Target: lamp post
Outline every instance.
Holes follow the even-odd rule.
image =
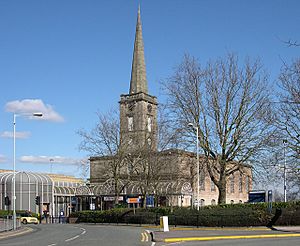
[[[283,166],[284,172],[284,202],[287,202],[287,197],[286,182],[286,149],[287,139],[285,139],[283,140],[284,148],[284,168]]]
[[[13,118],[13,200],[12,198],[13,204],[13,230],[16,230],[16,191],[16,152],[16,117],[20,115],[27,115],[37,117],[41,117],[44,115],[41,113],[23,114],[18,114],[14,113]]]
[[[197,189],[197,210],[199,210],[200,197],[199,192],[200,175],[199,170],[199,129],[197,125],[196,127],[193,123],[189,123],[188,126],[191,127],[196,130],[196,147],[197,163],[197,187],[196,185]]]

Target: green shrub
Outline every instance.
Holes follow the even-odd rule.
[[[208,206],[202,207],[199,211],[195,209],[179,207],[173,207],[172,209],[169,207],[147,208],[148,209],[141,208],[135,209],[135,215],[133,209],[123,208],[119,208],[103,211],[85,211],[73,213],[69,217],[79,217],[79,222],[98,223],[121,223],[144,224],[159,224],[159,220],[160,216],[169,216],[169,225],[204,226],[266,226],[274,215],[277,208],[281,208],[283,212],[282,215],[275,225],[300,225],[300,201],[295,202],[281,203],[273,203],[271,214],[268,210],[268,203],[242,204],[228,204],[216,206]]]

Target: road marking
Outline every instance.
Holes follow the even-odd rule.
[[[47,245],[50,246],[55,246],[56,244],[55,243],[53,244]]]
[[[151,246],[154,246],[155,244],[155,242],[152,242]]]
[[[168,238],[164,239],[164,242],[173,242],[192,241],[205,241],[214,240],[233,239],[254,239],[271,238],[275,238],[294,237],[300,237],[300,236],[299,232],[298,234],[294,233],[295,234],[273,234],[255,235],[249,235],[231,236],[223,236],[205,237],[198,237],[180,238]]]
[[[82,232],[80,235],[84,235],[86,232],[87,231],[83,228],[79,228],[83,231]]]
[[[80,235],[84,235],[86,232],[87,231],[83,228],[81,228],[79,229],[83,231],[80,233],[80,234],[73,237],[65,240],[65,242],[67,242],[77,239]],[[79,227],[74,227],[77,228]]]
[[[173,230],[175,231],[180,230],[190,230],[209,231],[221,231],[219,230],[225,231],[223,230],[230,231],[268,231],[272,230],[270,228],[262,227],[197,227],[199,228],[191,227],[169,227],[170,231]],[[160,228],[160,226],[143,226],[142,227],[147,228],[151,228],[157,229],[155,228]]]
[[[141,238],[142,236],[141,241],[144,242],[148,242],[149,238],[148,235],[149,234],[145,231],[141,233]]]
[[[65,240],[65,242],[68,242],[76,239],[80,236],[78,235],[76,236],[75,236],[71,238]]]

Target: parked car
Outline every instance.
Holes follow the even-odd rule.
[[[24,212],[26,213],[21,213],[17,216],[20,218],[21,223],[25,224],[29,223],[36,224],[40,223],[38,222],[40,221],[29,212]]]

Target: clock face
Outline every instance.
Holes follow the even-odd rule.
[[[150,114],[152,111],[152,105],[148,104],[147,109]]]

